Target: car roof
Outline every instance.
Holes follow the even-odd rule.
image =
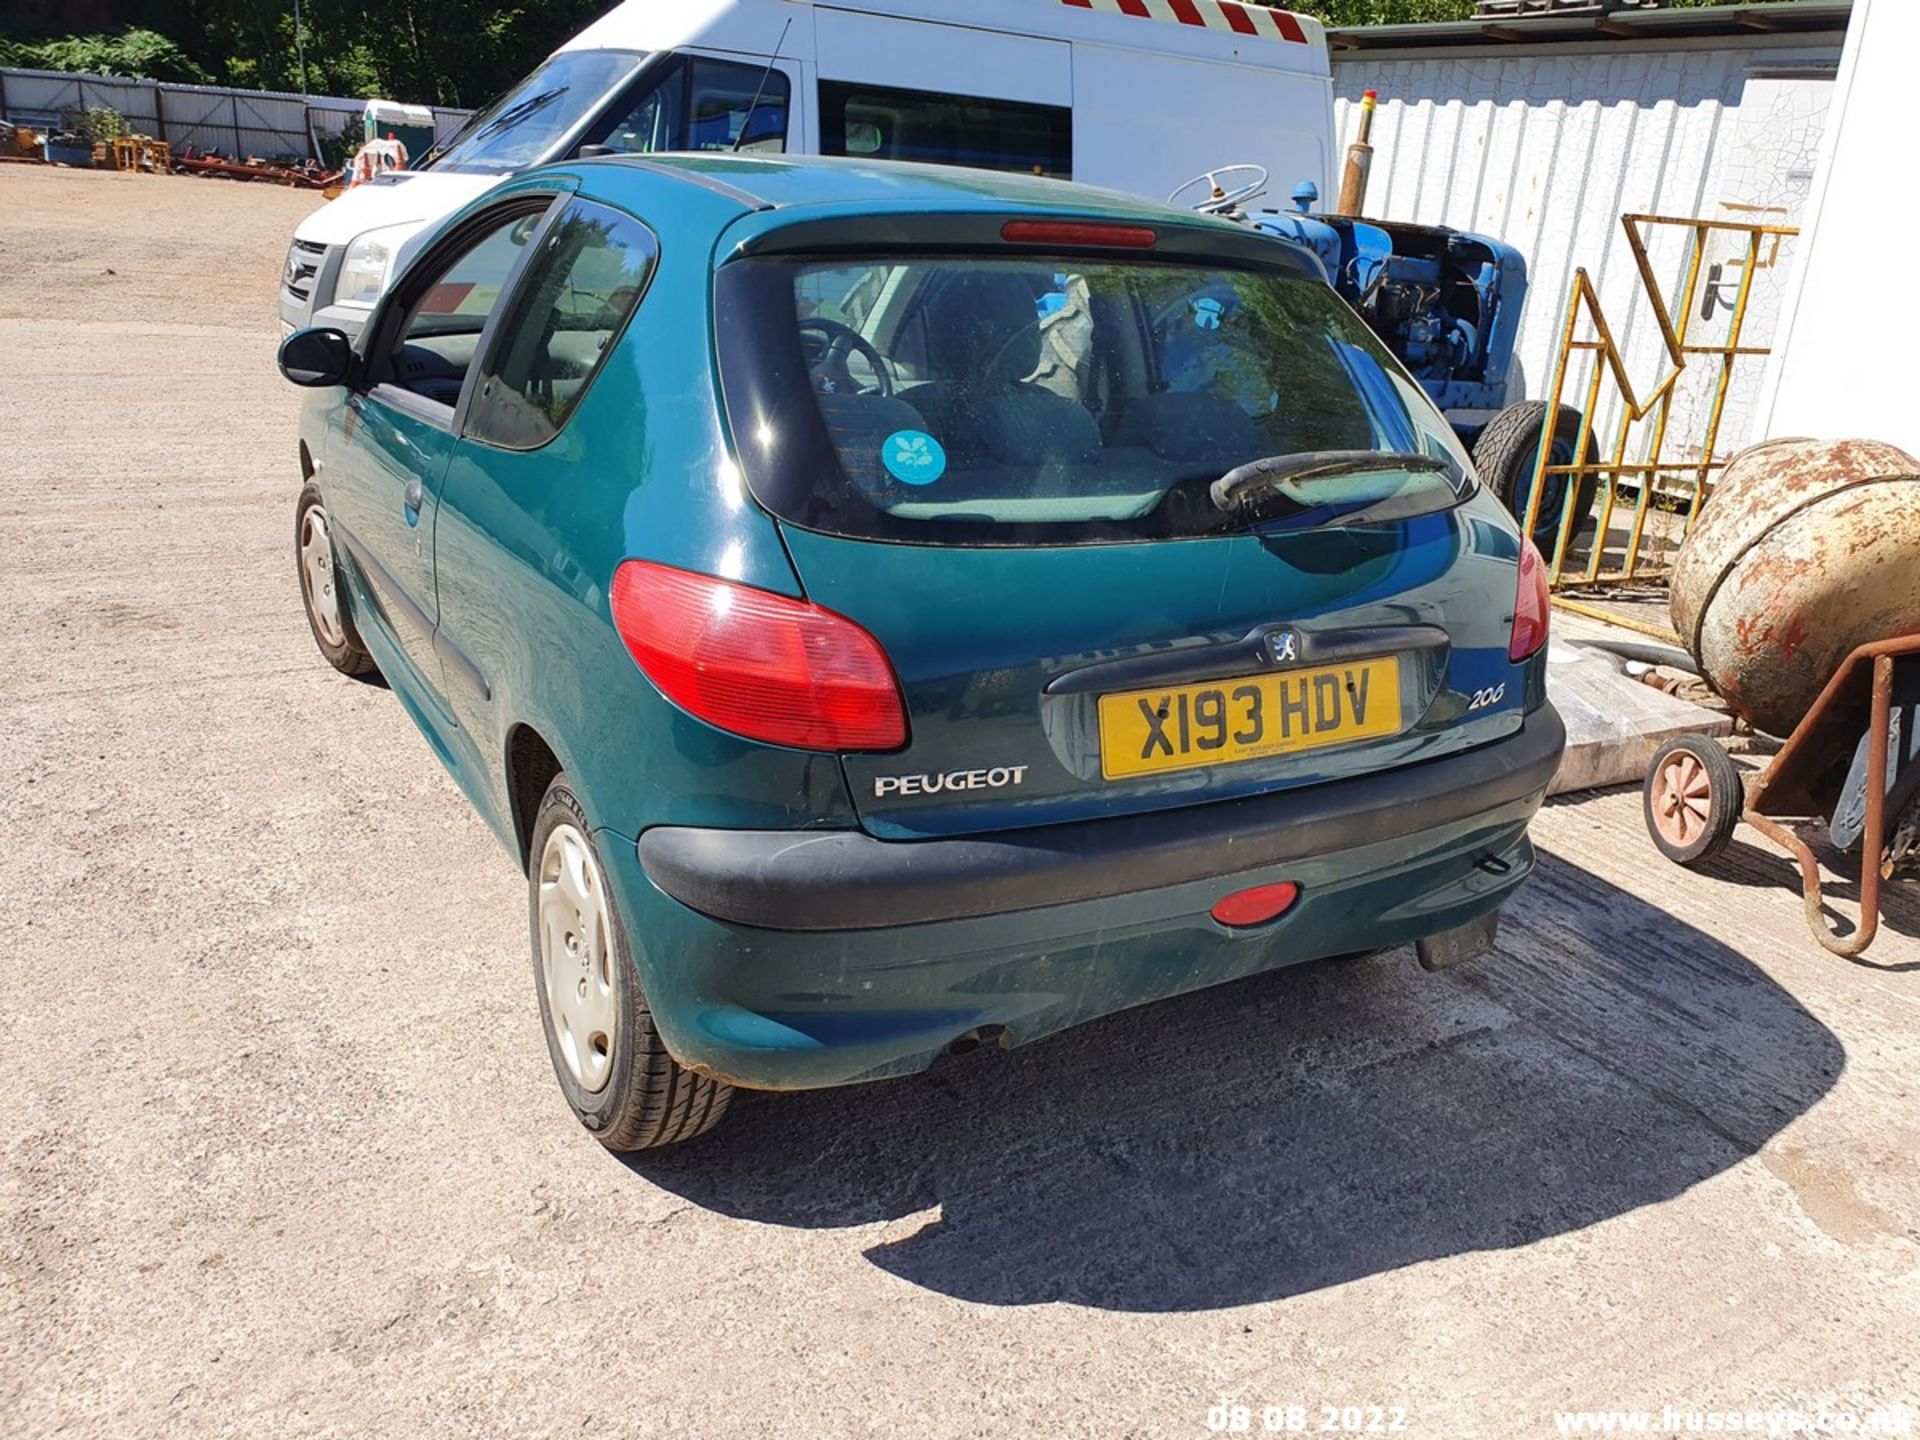
[[[744,210],[789,210],[804,206],[869,207],[876,213],[980,211],[1056,211],[1157,223],[1227,224],[1123,192],[1050,178],[940,165],[830,157],[690,152],[598,157],[557,166],[581,175],[592,192],[617,200],[622,172],[672,178],[732,196]]]

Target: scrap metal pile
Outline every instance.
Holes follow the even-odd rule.
[[[175,172],[231,179],[267,182],[308,189],[324,189],[338,183],[342,178],[339,170],[328,171],[311,160],[292,165],[276,163],[255,157],[235,159],[212,152],[197,153],[189,146],[172,159],[172,168]]]

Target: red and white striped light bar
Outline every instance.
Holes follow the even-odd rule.
[[[1233,0],[1060,0],[1064,4],[1078,8],[1231,31],[1243,35],[1275,39],[1308,44],[1305,28],[1293,13],[1258,5],[1240,4]]]

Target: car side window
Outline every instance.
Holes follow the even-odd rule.
[[[562,211],[530,264],[503,317],[470,409],[467,433],[488,443],[514,449],[536,448],[555,436],[579,402],[642,296],[658,255],[657,241],[645,226],[628,215],[590,201],[575,200]]]
[[[790,94],[788,77],[776,67],[743,64],[691,56],[650,89],[629,113],[615,123],[602,143],[611,148],[632,153],[696,150],[738,150],[745,152],[782,153],[786,148]]]
[[[376,378],[449,408],[456,404],[487,324],[516,265],[539,224],[544,210],[519,208],[486,229],[417,292],[395,334],[394,344]]]

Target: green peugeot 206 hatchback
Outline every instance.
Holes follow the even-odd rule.
[[[1540,562],[1423,393],[1331,289],[1312,255],[1239,226],[1057,181],[883,163],[693,154],[583,160],[518,176],[449,220],[408,261],[358,339],[310,328],[282,342],[281,370],[311,392],[302,418],[296,556],[312,635],[337,670],[382,678],[526,874],[536,1000],[560,1088],[583,1126],[614,1150],[687,1140],[719,1121],[734,1088],[825,1087],[918,1071],[954,1049],[1023,1043],[1115,1010],[1296,962],[1411,943],[1430,969],[1488,950],[1499,908],[1534,864],[1527,832],[1565,742],[1544,690],[1547,594]]]

